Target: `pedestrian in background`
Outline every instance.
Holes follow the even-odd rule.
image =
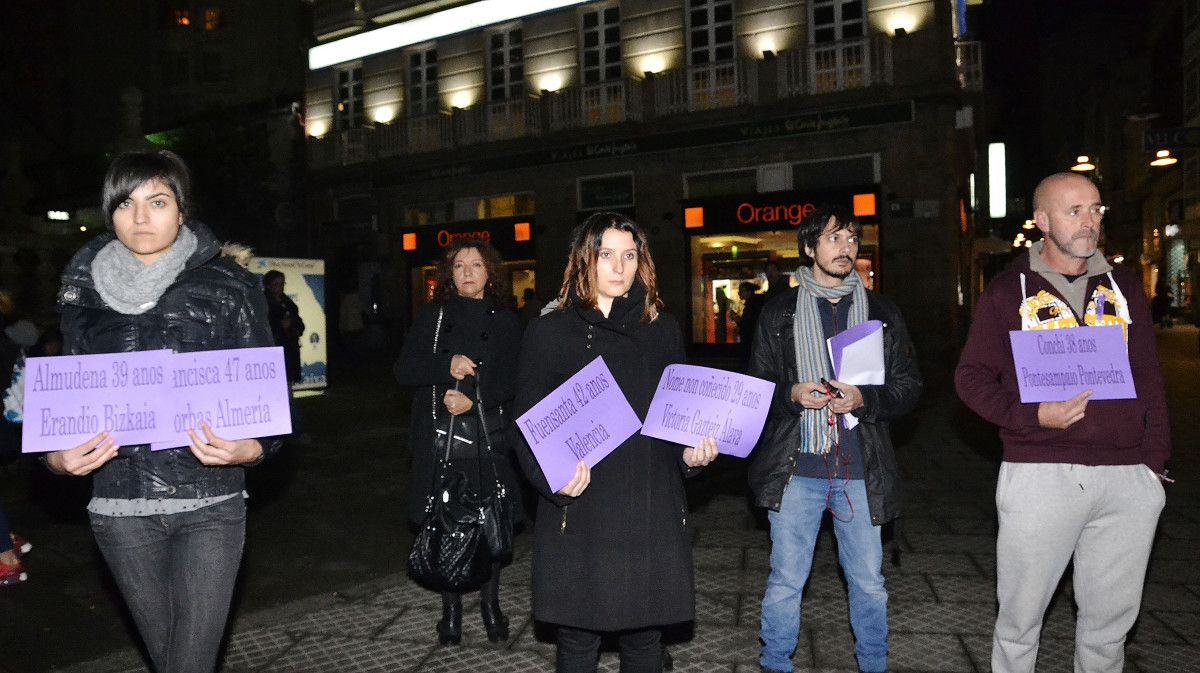
[[[771,537],[770,572],[762,601],[760,662],[763,672],[790,672],[800,630],[802,593],[810,574],[815,546],[825,511],[831,512],[840,565],[847,582],[850,621],[855,639],[855,653],[860,671],[872,673],[886,671],[888,650],[887,593],[882,572],[882,526],[900,515],[900,475],[888,423],[912,410],[918,402],[922,385],[914,350],[902,316],[893,302],[867,289],[855,267],[862,225],[842,209],[819,209],[801,223],[797,236],[801,263],[796,275],[800,285],[767,302],[756,327],[749,374],[775,383],[775,391],[764,432],[755,451],[748,476],[756,504],[768,510]],[[884,383],[858,386],[835,381],[826,340],[869,319],[883,322]],[[847,423],[847,413],[859,422]]]
[[[87,508],[95,539],[132,614],[155,670],[161,673],[208,673],[214,669],[243,552],[245,536],[244,466],[257,464],[280,445],[278,438],[225,440],[205,425],[190,431],[190,447],[152,452],[148,445],[118,447],[120,437],[104,432],[71,449],[44,454],[47,466],[56,473],[92,477],[94,494]],[[195,218],[189,169],[180,157],[166,150],[121,155],[113,161],[103,182],[102,207],[108,231],[86,243],[66,266],[59,295],[65,354],[76,355],[170,349],[179,352],[273,346],[263,295],[253,275],[221,253],[221,246],[208,228]]]
[[[17,372],[23,371],[20,347],[11,340],[4,331],[0,330],[0,381],[4,381],[3,390],[4,413],[0,425],[0,465],[5,465],[16,460],[20,455],[20,408],[9,408],[14,405],[14,394],[19,395],[23,390],[12,391],[10,383]],[[32,549],[32,544],[10,530],[4,509],[0,503],[0,587],[16,585],[29,579],[21,558]],[[5,317],[0,312],[0,328],[4,327]]]
[[[299,310],[294,301],[285,294],[286,280],[283,273],[272,268],[265,273],[262,280],[268,311],[268,320],[275,345],[283,347],[286,374],[289,384],[301,381],[301,346],[300,342],[305,330],[305,325],[299,314]]]
[[[434,426],[439,416],[456,415],[458,423],[477,423],[475,376],[478,371],[491,452],[499,477],[512,503],[522,501],[507,438],[505,408],[514,397],[516,381],[516,358],[520,345],[521,328],[515,315],[504,307],[507,289],[498,252],[486,241],[462,238],[448,246],[437,267],[432,303],[423,306],[405,341],[393,370],[398,383],[413,388],[410,434],[411,469],[408,496],[408,519],[415,529],[423,522],[438,457],[445,449],[444,440],[438,441]],[[480,610],[487,637],[495,643],[509,638],[508,622],[499,605],[499,579],[504,559],[495,559],[491,576],[480,590]],[[443,613],[436,629],[441,645],[458,645],[462,635],[462,594],[442,592]],[[475,456],[455,458],[453,469],[463,471],[477,494],[489,493],[492,485],[479,483],[480,466]],[[519,516],[519,504],[512,509]]]
[[[710,437],[688,448],[635,433],[591,469],[581,460],[569,484],[553,492],[525,441],[514,431],[525,473],[540,494],[534,543],[533,574],[533,618],[557,626],[557,672],[595,672],[602,633],[617,633],[623,673],[661,670],[661,626],[694,619],[693,567],[683,476],[716,458],[716,442]],[[661,311],[654,266],[643,230],[631,220],[616,213],[596,213],[576,228],[556,308],[532,323],[523,340],[514,416],[522,414],[598,356],[603,356],[617,384],[637,415],[643,419],[665,366],[684,361],[683,341],[677,321]]]
[[[992,670],[996,673],[1033,673],[1037,659],[1044,615],[1068,563],[1073,562],[1074,600],[1077,606],[1074,669],[1081,673],[1118,673],[1123,670],[1125,637],[1137,619],[1150,551],[1165,495],[1161,481],[1171,445],[1165,391],[1157,354],[1153,319],[1138,278],[1124,266],[1112,267],[1097,249],[1106,208],[1094,183],[1077,173],[1058,173],[1043,180],[1034,192],[1034,221],[1045,237],[990,282],[978,303],[955,375],[956,391],[967,406],[998,427],[1004,450],[996,490],[999,529],[996,548],[998,613],[993,635]],[[1082,337],[1091,326],[1122,326],[1137,398],[1089,401],[1090,389],[1062,402],[1022,403],[1009,332],[1015,330],[1072,329]]]

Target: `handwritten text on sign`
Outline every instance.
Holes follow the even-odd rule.
[[[621,391],[602,357],[597,357],[518,418],[517,425],[535,456],[552,492],[557,492],[572,479],[577,461],[583,460],[591,468],[639,429],[640,421]]]
[[[27,359],[22,436],[24,452],[56,451],[77,446],[102,431],[110,431],[120,445],[151,444],[154,449],[187,445],[186,429],[199,429],[200,420],[207,420],[217,435],[230,440],[290,433],[290,409],[280,347],[273,347],[174,354],[168,350]]]
[[[678,364],[665,369],[641,430],[642,434],[690,446],[707,436],[715,438],[721,453],[742,457],[749,455],[761,434],[771,402],[775,383],[718,369]]]
[[[1136,398],[1136,392],[1121,325],[1102,327],[1083,327],[1009,332],[1021,402],[1026,403],[1066,400],[1086,390],[1092,390],[1091,400]]]

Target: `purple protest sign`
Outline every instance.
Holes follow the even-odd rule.
[[[168,395],[172,400],[172,418],[166,430],[150,447],[155,450],[188,446],[187,429],[194,429],[203,437],[200,427],[201,421],[206,421],[217,436],[229,440],[266,437],[291,433],[290,399],[281,346],[257,348],[230,349],[182,353],[173,355],[167,379]]]
[[[592,468],[629,437],[636,433],[641,423],[621,391],[602,357],[597,357],[518,418],[517,424],[539,464],[551,490],[555,493],[570,481],[580,459]]]
[[[147,443],[163,436],[170,424],[170,400],[161,393],[170,368],[171,350],[73,356],[33,357],[27,359],[24,380],[22,451],[28,453],[64,450],[80,444],[102,431],[109,431],[120,445]]]
[[[1009,331],[1021,402],[1026,403],[1066,400],[1086,390],[1092,390],[1091,400],[1136,398],[1136,392],[1121,325],[1021,331]]]
[[[703,437],[715,437],[719,452],[745,458],[754,447],[763,429],[775,386],[773,382],[713,368],[676,364],[665,369],[641,430],[642,434],[693,447]]]

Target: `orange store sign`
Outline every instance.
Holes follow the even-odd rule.
[[[459,240],[473,239],[491,242],[491,232],[487,230],[479,230],[459,232],[451,232],[442,228],[437,234],[437,241],[438,245],[444,248]]]
[[[748,202],[743,202],[737,207],[736,216],[739,223],[746,224],[770,223],[784,221],[794,227],[798,227],[803,219],[817,209],[813,203],[799,203],[757,206]]]

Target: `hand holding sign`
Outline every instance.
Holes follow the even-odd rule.
[[[702,467],[707,465],[719,455],[717,441],[711,437],[705,437],[694,447],[689,447],[684,449],[682,458],[684,462],[688,467],[693,468]]]
[[[1088,400],[1092,393],[1091,389],[1087,390],[1065,401],[1059,402],[1040,402],[1038,410],[1038,423],[1043,427],[1055,429],[1066,429],[1084,417]]]
[[[64,450],[48,453],[47,458],[47,465],[53,472],[75,476],[85,476],[94,471],[116,456],[120,447],[116,444],[115,438],[105,431],[99,433],[77,446]]]
[[[580,460],[576,465],[574,474],[571,479],[567,484],[557,491],[557,494],[572,497],[579,497],[590,484],[590,469],[585,460]]]
[[[187,431],[191,441],[190,448],[193,454],[202,464],[211,466],[218,465],[236,465],[254,461],[263,455],[263,447],[257,439],[249,439],[229,440],[219,437],[213,433],[207,422],[202,421],[200,425],[206,439],[202,441],[193,429]]]

